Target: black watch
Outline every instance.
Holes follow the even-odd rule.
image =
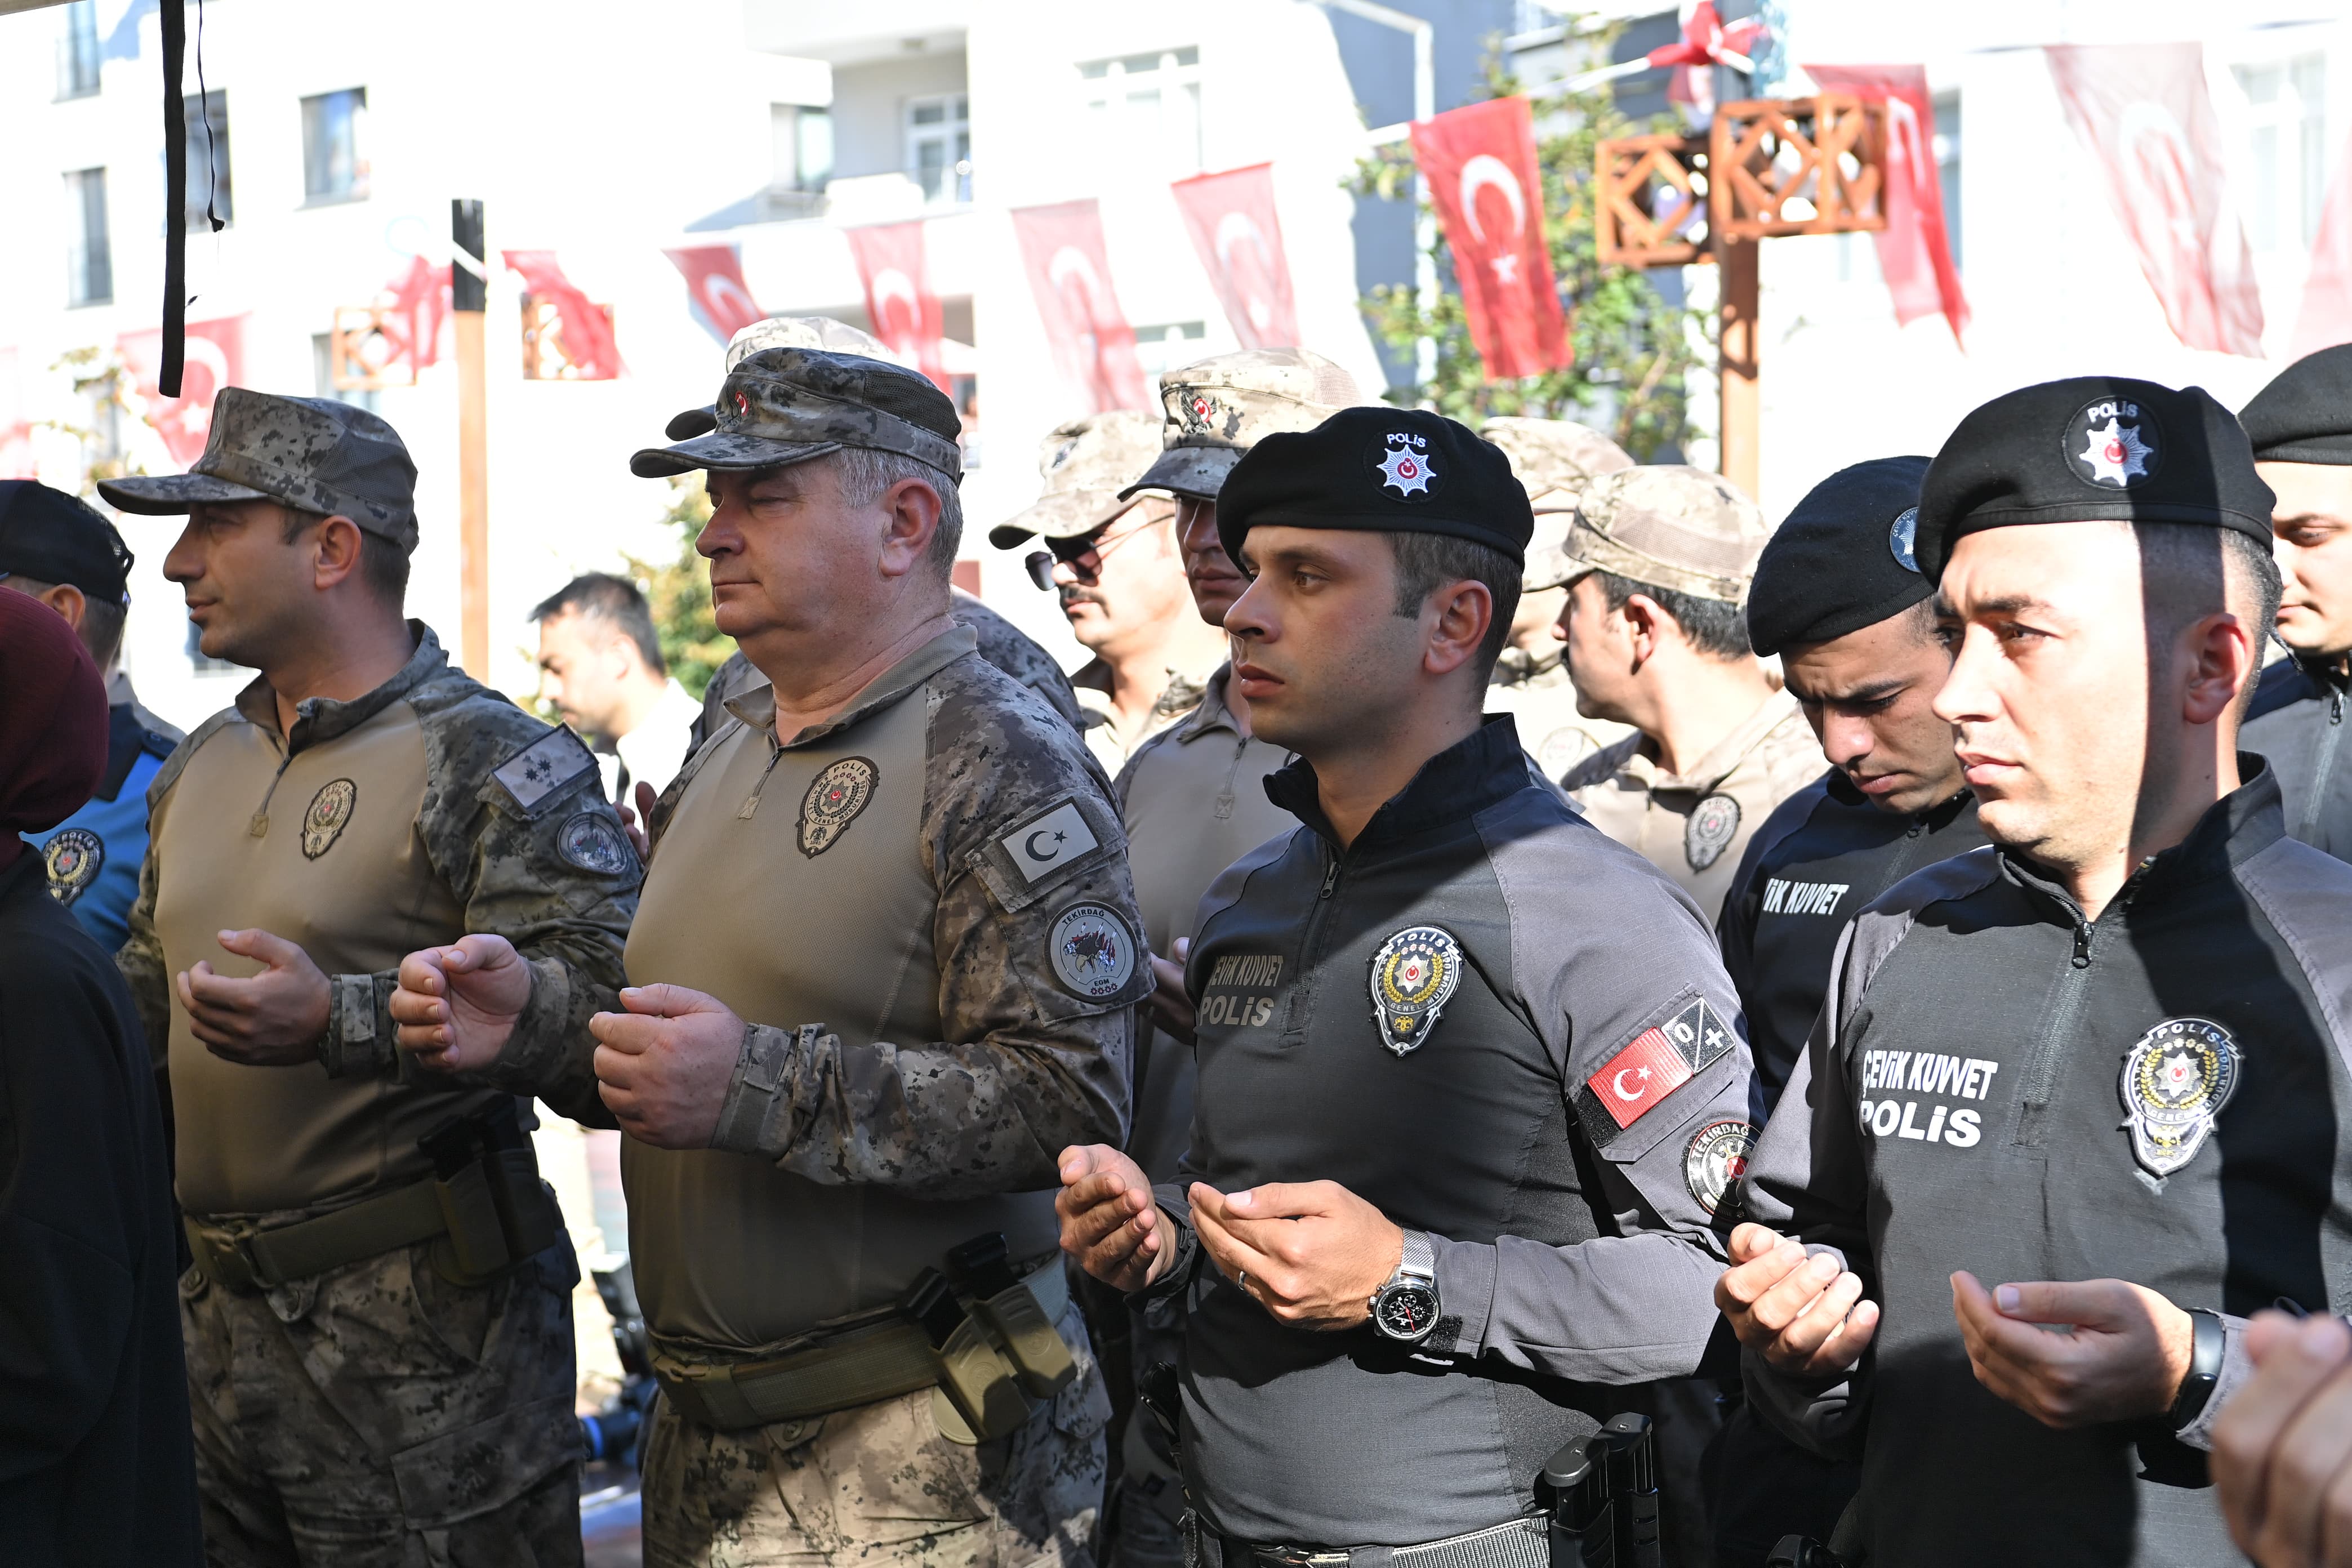
[[[1397,1268],[1370,1300],[1371,1324],[1383,1336],[1401,1342],[1418,1344],[1433,1331],[1439,1315],[1439,1299],[1434,1274],[1434,1251],[1427,1234],[1408,1229],[1402,1233],[1402,1257]]]
[[[2168,1414],[2171,1428],[2176,1434],[2189,1427],[2202,1414],[2216,1386],[2226,1352],[2227,1331],[2221,1315],[2209,1310],[2194,1310],[2189,1312],[2193,1327],[2192,1361]]]

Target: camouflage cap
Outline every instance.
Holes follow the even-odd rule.
[[[749,470],[800,463],[851,447],[893,452],[924,463],[953,479],[961,478],[961,422],[950,401],[921,374],[887,361],[822,349],[785,347],[758,350],[730,369],[719,391],[715,431],[666,447],[640,449],[629,461],[637,477],[667,477],[695,469]]]
[[[348,517],[362,529],[412,552],[418,540],[414,501],[416,468],[398,434],[382,417],[334,400],[280,396],[233,386],[221,389],[212,407],[205,450],[185,475],[104,479],[97,487],[102,498],[121,511],[153,515],[185,513],[196,505],[268,499],[305,511]]]
[[[1572,421],[1518,417],[1492,417],[1479,426],[1479,435],[1506,452],[1537,513],[1571,513],[1581,492],[1594,479],[1636,466],[1633,458],[1610,438],[1589,426]]]
[[[1643,584],[1710,600],[1737,604],[1744,599],[1769,531],[1758,507],[1727,479],[1695,467],[1638,466],[1601,477],[1588,485],[1570,520],[1565,542],[1545,563],[1530,561],[1526,580],[1542,587],[1569,583],[1597,570]]]
[[[1055,428],[1040,445],[1040,470],[1045,480],[1044,494],[1028,508],[991,530],[988,541],[998,549],[1009,549],[1036,535],[1059,538],[1081,536],[1102,527],[1134,504],[1121,490],[1151,467],[1160,452],[1160,419],[1138,410],[1116,410],[1071,420]]]
[[[754,322],[734,333],[726,348],[725,369],[730,372],[746,357],[763,349],[782,347],[812,348],[898,362],[888,346],[870,334],[832,318],[818,316],[777,316]],[[664,433],[673,442],[709,433],[717,427],[716,406],[709,405],[682,412],[670,420]]]
[[[1267,433],[1311,431],[1338,410],[1361,401],[1354,379],[1339,364],[1308,350],[1289,348],[1244,351],[1213,357],[1163,374],[1160,392],[1165,413],[1161,455],[1143,476],[1118,492],[1123,500],[1145,489],[1213,500],[1239,458]]]

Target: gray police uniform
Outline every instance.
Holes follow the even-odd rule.
[[[2241,734],[2241,744],[2269,761],[2281,791],[2286,831],[2294,837],[2342,859],[2352,858],[2352,750],[2344,746],[2347,690],[2352,684],[2341,658],[2307,660],[2297,657],[2265,667]]]

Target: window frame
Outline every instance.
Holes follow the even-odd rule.
[[[114,302],[114,280],[112,272],[110,203],[105,165],[61,172],[68,194],[68,310],[109,306]]]
[[[371,172],[366,148],[366,121],[369,106],[367,87],[362,85],[303,96],[298,102],[302,120],[301,133],[304,184],[303,208],[343,205],[370,199]],[[314,184],[313,151],[320,151],[323,138],[313,139],[313,113],[324,117],[327,104],[344,98],[353,99],[352,110],[341,121],[349,129],[349,183],[339,188]],[[325,155],[331,161],[331,149]]]

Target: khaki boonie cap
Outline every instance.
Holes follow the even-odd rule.
[[[1493,417],[1480,426],[1478,434],[1505,451],[1536,512],[1570,512],[1586,487],[1596,478],[1634,467],[1634,459],[1612,440],[1593,428],[1572,421],[1515,417]]]
[[[1120,492],[1120,500],[1148,489],[1213,500],[1239,458],[1266,434],[1312,430],[1338,410],[1361,402],[1358,386],[1346,370],[1321,355],[1302,349],[1249,350],[1216,356],[1165,373],[1160,379],[1163,452],[1148,471]]]
[[[194,505],[268,500],[307,511],[348,517],[362,529],[412,552],[418,540],[414,506],[415,468],[398,434],[382,418],[356,406],[328,399],[288,397],[233,386],[221,389],[213,405],[205,450],[186,474],[101,480],[97,488],[108,502],[124,512],[155,515],[188,512]]]
[[[1034,536],[1072,537],[1091,533],[1135,504],[1121,496],[1122,489],[1150,468],[1160,453],[1161,421],[1154,415],[1136,410],[1116,410],[1071,420],[1055,428],[1040,445],[1040,470],[1045,481],[1044,495],[1028,508],[990,531],[989,542],[999,549],[1012,548]]]
[[[960,421],[950,400],[919,373],[885,360],[819,349],[787,347],[758,350],[730,369],[715,401],[716,429],[665,447],[641,448],[629,461],[637,477],[667,477],[694,469],[748,470],[809,461],[850,447],[893,452],[924,463],[953,479],[961,477]]]
[[[1601,477],[1585,489],[1559,552],[1540,574],[1531,560],[1528,579],[1542,575],[1545,587],[1572,581],[1592,571],[1604,571],[1634,582],[1723,603],[1742,603],[1769,531],[1757,505],[1724,477],[1688,466],[1640,466]]]
[[[896,362],[896,356],[883,342],[858,329],[831,318],[817,316],[781,316],[768,318],[741,329],[732,336],[726,350],[724,366],[730,372],[752,353],[777,347],[813,348]],[[717,427],[715,405],[683,411],[670,420],[664,433],[673,443],[708,433]]]

